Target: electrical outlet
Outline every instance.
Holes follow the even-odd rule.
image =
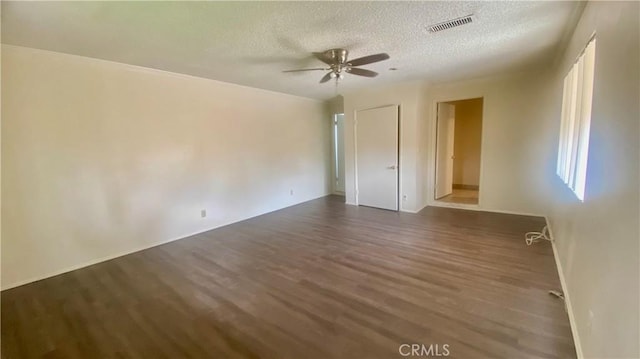
[[[293,189],[290,189],[290,195],[293,196],[294,194],[294,193]]]
[[[207,215],[206,209],[202,209],[201,212],[201,218],[205,218]]]
[[[594,315],[593,311],[591,310],[589,310],[588,313],[588,321],[587,326],[589,334],[591,334],[593,325]]]
[[[402,197],[402,200],[405,201],[406,201],[408,197],[405,193]]]

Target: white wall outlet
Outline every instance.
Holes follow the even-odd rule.
[[[405,193],[402,197],[402,200],[405,201],[409,198],[408,197]]]
[[[594,318],[594,314],[592,310],[589,310],[588,313],[588,321],[587,326],[589,334],[591,334],[593,325]]]
[[[293,196],[294,194],[294,193],[293,189],[290,189],[290,195]]]
[[[201,218],[205,218],[207,215],[206,209],[202,209],[200,215],[201,213]]]

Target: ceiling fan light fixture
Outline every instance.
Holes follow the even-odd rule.
[[[313,52],[312,54],[320,61],[329,66],[329,68],[315,68],[307,69],[287,70],[282,72],[293,72],[316,71],[320,70],[329,71],[321,78],[320,83],[325,83],[331,79],[336,79],[336,84],[344,78],[344,73],[346,72],[352,75],[370,77],[376,77],[379,73],[358,67],[390,59],[390,56],[386,53],[380,53],[357,58],[352,60],[348,60],[348,50],[344,49],[331,49],[323,52]]]

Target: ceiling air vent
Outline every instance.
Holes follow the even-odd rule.
[[[452,28],[470,23],[473,21],[473,15],[466,15],[468,16],[461,17],[432,25],[427,28],[429,32],[433,33],[445,30]]]

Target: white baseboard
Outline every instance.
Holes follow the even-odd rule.
[[[551,226],[547,216],[544,216],[550,236],[555,261],[564,297],[565,304],[568,315],[574,342],[576,353],[578,359],[583,359],[584,357],[574,315],[573,309],[562,266],[560,262],[555,240]]]
[[[127,255],[175,241],[181,239],[187,238],[197,234],[206,232],[213,229],[228,225],[226,224],[210,229],[207,229],[176,238],[173,238],[166,240],[143,246],[136,247],[136,248],[120,252],[102,257],[78,264],[35,277],[14,283],[2,287],[2,291],[14,288],[31,283],[42,280],[79,269]]]
[[[416,213],[428,206],[455,208],[461,209],[509,214],[533,216],[544,217],[552,240],[551,242],[555,261],[562,289],[564,294],[566,307],[568,315],[576,352],[578,359],[583,359],[584,357],[572,307],[570,296],[565,279],[562,266],[560,261],[555,242],[555,238],[547,216],[509,211],[491,210],[476,207],[465,207],[442,205],[437,205],[430,203],[416,211],[404,210],[402,212]],[[327,196],[330,194],[325,194],[314,198],[308,199],[291,205],[253,216],[223,224],[176,238],[174,238],[118,253],[86,262],[44,275],[18,282],[2,288],[2,291],[17,287],[34,282],[92,265],[158,246],[181,239],[186,238],[218,228],[279,210],[302,203]],[[347,202],[348,206],[356,204]]]
[[[566,308],[574,341],[576,353],[578,359],[583,359],[584,357],[578,331],[577,328],[573,309],[562,266],[559,257],[552,229],[548,217],[545,215],[526,213],[522,213],[510,211],[493,210],[481,208],[476,205],[466,205],[443,203],[436,203],[430,202],[428,206],[452,208],[469,210],[489,212],[540,217],[544,218],[552,240],[551,242],[557,270],[561,284]]]
[[[416,210],[404,209],[400,209],[401,212],[411,213],[415,214],[421,211],[429,205],[425,204],[424,205]]]
[[[411,213],[415,214],[421,211],[427,207],[435,207],[448,208],[468,210],[484,212],[496,213],[518,215],[525,216],[542,217],[546,219],[546,215],[530,213],[499,210],[482,208],[477,205],[469,204],[450,203],[446,202],[439,202],[435,201],[424,205],[418,210],[401,209],[398,211],[406,213]],[[358,206],[358,204],[350,202],[346,202],[347,206],[348,205]]]
[[[477,211],[486,212],[517,215],[527,216],[542,217],[546,218],[546,215],[532,213],[512,211],[500,210],[484,208],[478,205],[472,204],[464,204],[443,202],[435,201],[430,201],[425,207],[427,206],[458,209]]]
[[[210,228],[173,238],[158,242],[156,242],[102,257],[78,264],[35,277],[13,283],[6,286],[2,286],[1,291],[6,290],[42,280],[79,269],[137,252],[148,249],[182,239],[229,225],[273,212],[293,206],[309,201],[325,197],[331,194],[327,193],[322,195],[291,204],[287,206],[264,212],[244,218],[223,223]]]
[[[420,211],[415,210],[401,209],[400,208],[399,212],[410,213],[415,214],[419,212]]]

